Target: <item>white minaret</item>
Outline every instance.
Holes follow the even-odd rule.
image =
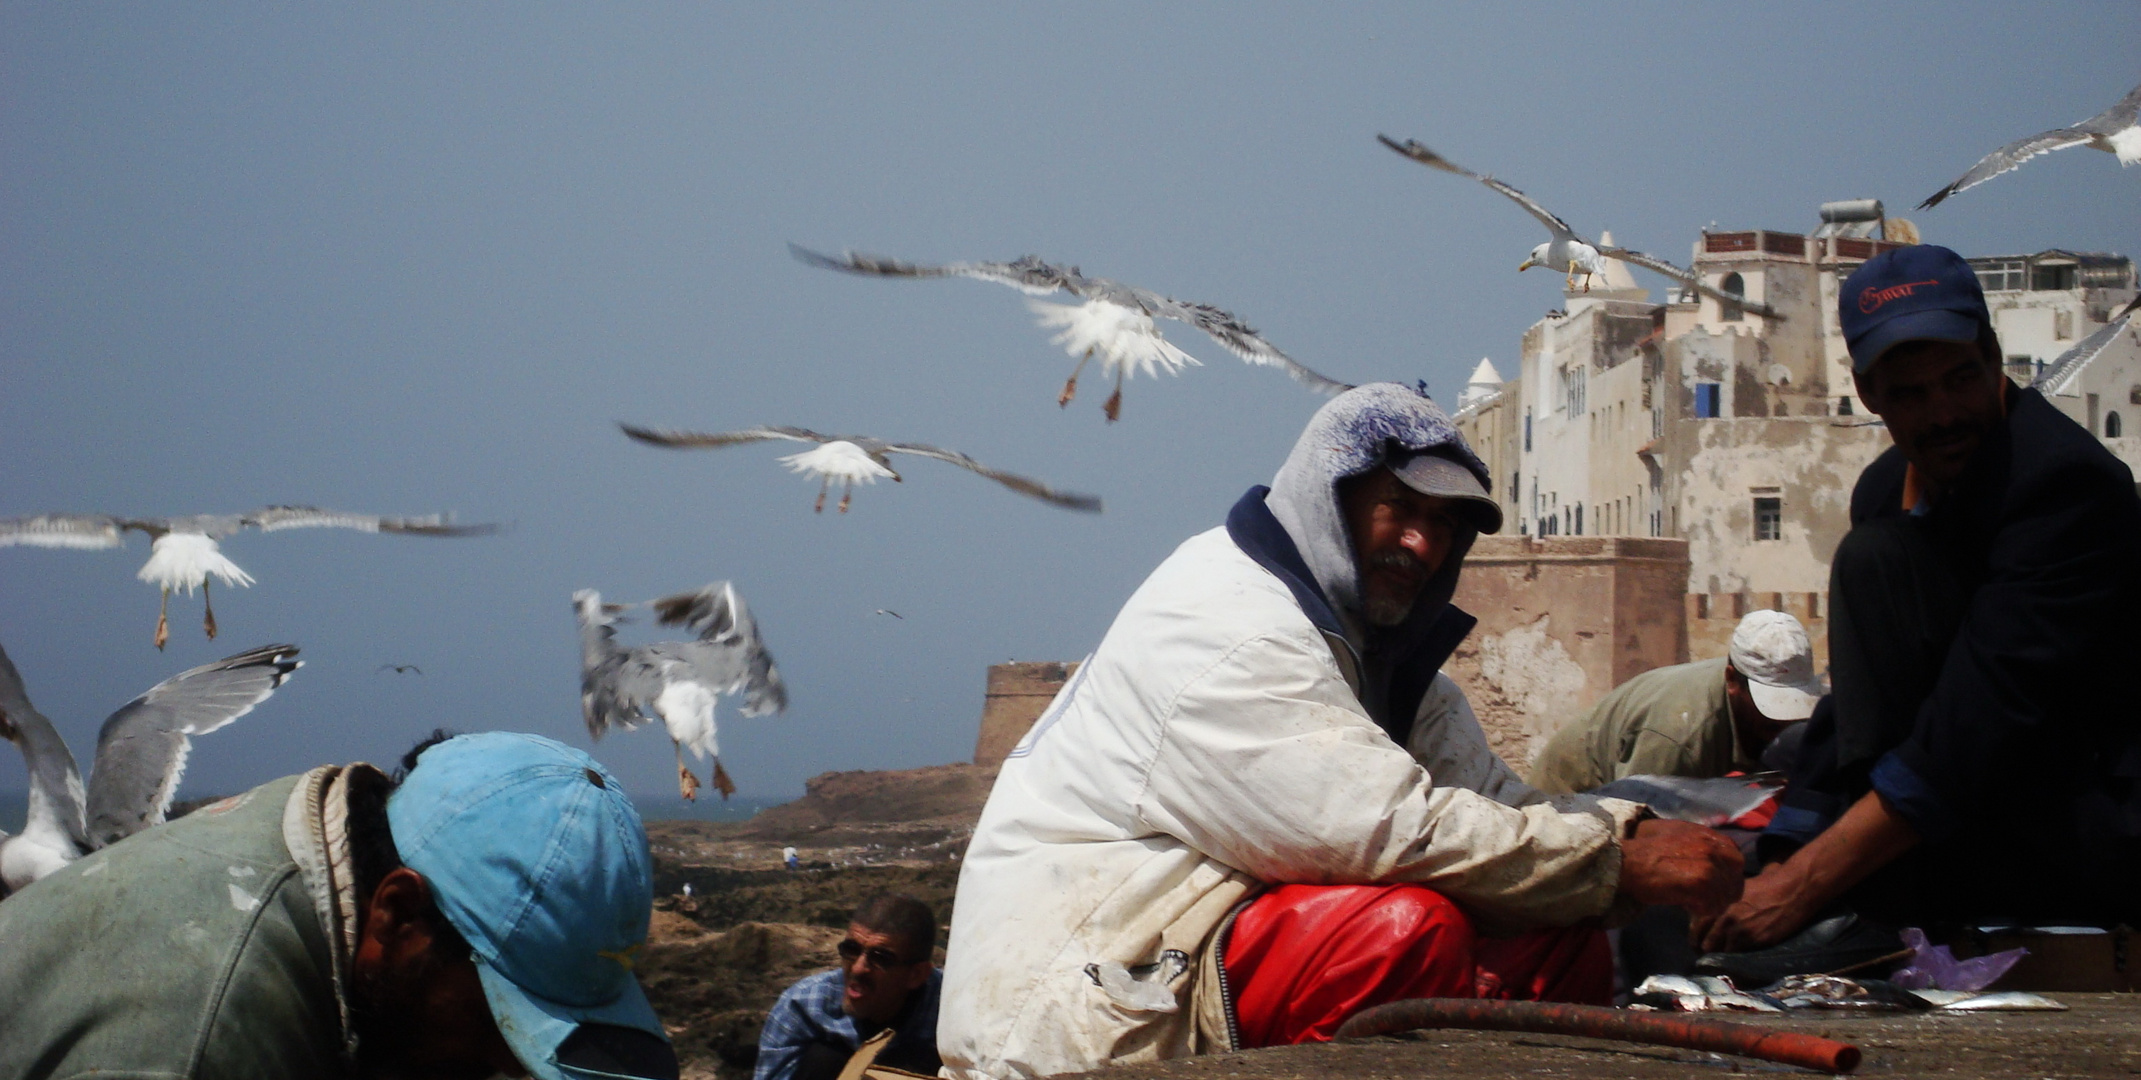
[[[1483,357],[1471,375],[1465,388],[1458,397],[1458,410],[1466,409],[1499,393],[1503,385],[1503,380],[1489,359]]]

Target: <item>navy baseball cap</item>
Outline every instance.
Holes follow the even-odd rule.
[[[1866,372],[1889,348],[1907,341],[1932,340],[1974,345],[1991,322],[1980,282],[1969,264],[1955,252],[1939,245],[1915,245],[1885,251],[1868,260],[1846,279],[1839,296],[1839,321],[1857,374]]]
[[[674,1078],[678,1065],[660,1022],[631,969],[648,936],[652,897],[651,860],[641,819],[615,779],[587,754],[538,735],[490,732],[456,737],[428,748],[388,801],[389,826],[404,864],[428,880],[437,908],[469,944],[492,1015],[518,1060],[539,1080],[608,1076]]]

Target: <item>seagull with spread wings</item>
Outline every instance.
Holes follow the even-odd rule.
[[[1528,258],[1518,267],[1520,272],[1539,265],[1567,274],[1567,289],[1576,289],[1576,278],[1582,275],[1586,292],[1592,276],[1603,273],[1606,258],[1631,263],[1673,279],[1717,301],[1771,319],[1783,319],[1771,306],[1711,287],[1698,274],[1651,255],[1621,247],[1595,244],[1576,234],[1566,222],[1527,195],[1492,176],[1476,173],[1453,163],[1413,139],[1402,143],[1380,134],[1377,139],[1398,154],[1430,167],[1475,180],[1517,204],[1549,229],[1552,239],[1535,247]]]
[[[581,589],[572,595],[581,638],[583,717],[592,738],[599,739],[611,729],[630,730],[659,718],[676,749],[681,796],[694,801],[699,784],[683,755],[687,745],[700,760],[713,760],[712,783],[726,801],[736,788],[720,762],[714,706],[722,695],[741,694],[743,716],[782,712],[788,703],[784,684],[744,602],[730,583],[720,580],[701,589],[648,601],[664,626],[685,625],[697,633],[696,640],[661,642],[630,648],[616,644],[614,626],[630,605],[604,604],[598,591]]]
[[[769,440],[785,440],[818,444],[814,449],[779,458],[790,470],[822,479],[814,509],[821,513],[831,484],[836,480],[844,484],[838,512],[847,513],[855,483],[870,484],[881,477],[902,483],[903,477],[890,466],[889,455],[897,453],[924,457],[960,466],[1016,491],[1063,508],[1099,513],[1102,504],[1096,496],[1058,491],[1035,480],[985,467],[965,454],[920,443],[897,443],[867,436],[827,435],[796,427],[766,426],[722,433],[684,432],[619,424],[630,438],[652,445],[676,449],[708,449]]]
[[[2104,325],[2053,360],[2031,383],[2031,387],[2049,396],[2069,391],[2069,384],[2091,361],[2108,349],[2136,318],[2141,309],[2141,296],[2137,296]]]
[[[86,794],[74,757],[50,721],[31,704],[18,671],[0,648],[0,734],[19,748],[29,771],[30,795],[25,830],[12,838],[0,831],[0,891],[16,891],[85,855],[163,822],[186,765],[192,737],[212,732],[244,715],[269,696],[301,665],[294,645],[272,645],[251,650],[168,678],[110,715],[101,728]]]
[[[1132,371],[1155,377],[1161,369],[1172,375],[1199,362],[1166,339],[1159,331],[1154,318],[1174,319],[1194,325],[1231,353],[1253,365],[1278,367],[1321,394],[1337,394],[1352,387],[1313,371],[1286,355],[1231,313],[1209,305],[1179,300],[1117,281],[1084,276],[1077,267],[1059,267],[1030,254],[1012,262],[962,262],[927,265],[850,252],[836,258],[791,244],[792,253],[806,264],[864,276],[900,278],[965,277],[1005,285],[1037,298],[1062,291],[1084,302],[1065,306],[1032,299],[1028,303],[1042,327],[1058,331],[1051,340],[1079,360],[1059,396],[1059,407],[1071,402],[1083,366],[1097,355],[1104,373],[1115,376],[1114,391],[1103,407],[1110,423],[1119,418],[1123,381]]]
[[[1970,170],[1919,204],[1919,210],[1936,206],[1948,197],[2015,169],[2034,157],[2083,144],[2115,155],[2123,167],[2141,162],[2141,86],[2137,86],[2109,109],[2071,126],[2049,130],[2007,144],[1980,159]]]
[[[453,525],[442,515],[407,518],[348,513],[303,506],[271,506],[248,513],[157,518],[128,518],[96,514],[52,514],[0,520],[0,546],[22,545],[59,548],[107,549],[123,547],[125,532],[138,530],[152,538],[150,557],[136,574],[138,580],[159,586],[162,596],[154,643],[161,650],[168,640],[168,598],[172,591],[201,589],[204,599],[204,629],[209,640],[218,633],[208,589],[211,574],[229,586],[250,586],[254,579],[220,552],[218,540],[250,527],[265,532],[299,528],[335,527],[365,532],[447,537],[484,535],[498,531],[497,525]]]

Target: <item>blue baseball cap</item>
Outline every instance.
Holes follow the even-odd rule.
[[[538,1080],[571,1080],[591,1076],[676,1077],[676,1061],[661,1024],[631,969],[648,936],[652,896],[651,859],[641,819],[615,779],[586,753],[529,733],[490,732],[456,737],[426,749],[387,803],[390,828],[403,864],[426,878],[441,914],[469,943],[492,1015],[519,1060]]]
[[[1865,373],[1889,348],[1907,341],[1930,340],[1974,345],[1991,320],[1980,283],[1970,265],[1955,251],[1936,245],[1915,245],[1885,251],[1868,260],[1846,279],[1839,296],[1839,319],[1856,373]]]

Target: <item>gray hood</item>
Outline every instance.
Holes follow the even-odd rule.
[[[1460,435],[1446,414],[1425,394],[1394,382],[1363,385],[1337,396],[1317,411],[1274,478],[1264,502],[1294,543],[1320,589],[1348,624],[1349,637],[1358,638],[1361,608],[1359,577],[1352,541],[1337,497],[1338,482],[1382,466],[1393,446],[1409,451],[1435,451],[1469,469],[1487,490],[1492,491],[1488,470]],[[1460,527],[1448,559],[1417,597],[1409,623],[1440,610],[1453,595],[1463,560],[1477,533]]]

